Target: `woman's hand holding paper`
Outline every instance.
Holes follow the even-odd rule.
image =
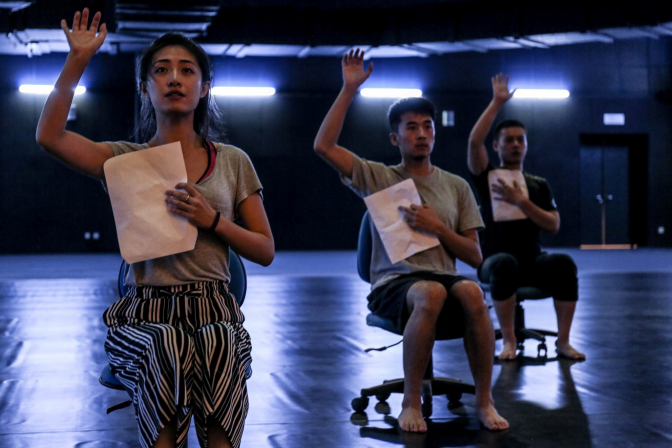
[[[188,219],[190,223],[200,228],[210,228],[215,219],[217,213],[208,203],[196,188],[188,183],[180,182],[175,186],[176,190],[166,190],[166,201],[169,206],[170,212]]]

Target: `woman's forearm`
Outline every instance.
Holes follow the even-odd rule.
[[[275,253],[274,242],[272,235],[267,235],[263,233],[259,232],[250,231],[227,219],[221,219],[216,226],[215,233],[238,254],[249,260],[264,266],[270,265],[274,258]]]
[[[64,135],[68,116],[74,95],[74,91],[78,84],[85,69],[88,64],[88,60],[69,53],[61,73],[52,91],[48,97],[38,123],[36,134],[36,140],[45,150],[50,151],[57,150],[56,141]]]

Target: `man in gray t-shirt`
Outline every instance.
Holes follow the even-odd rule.
[[[371,312],[395,322],[403,333],[404,396],[398,422],[402,431],[423,432],[428,429],[421,412],[421,396],[422,378],[429,361],[437,328],[464,336],[466,349],[476,388],[476,405],[479,419],[486,428],[493,430],[508,429],[508,422],[496,412],[490,389],[494,351],[494,331],[482,290],[475,282],[457,275],[455,268],[455,257],[476,268],[482,261],[477,231],[483,227],[473,194],[464,180],[432,165],[430,159],[434,144],[434,106],[422,97],[397,100],[388,113],[391,128],[390,141],[400,149],[402,161],[397,167],[364,160],[337,144],[347,110],[358,89],[372,73],[372,65],[365,71],[363,67],[363,53],[358,50],[345,55],[342,62],[344,85],[322,124],[315,140],[315,151],[340,173],[342,180],[360,196],[364,197],[409,178],[413,179],[423,203],[400,208],[406,221],[412,228],[435,234],[442,244],[392,265],[372,224],[373,246],[371,271],[372,291],[368,299]]]

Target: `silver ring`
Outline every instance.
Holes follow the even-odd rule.
[[[184,201],[186,203],[188,203],[188,199],[190,198],[190,195],[188,194]]]

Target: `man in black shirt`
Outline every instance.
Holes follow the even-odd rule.
[[[514,359],[516,355],[516,340],[514,328],[514,315],[516,303],[515,291],[519,286],[530,285],[552,290],[558,325],[558,336],[555,349],[559,355],[574,359],[585,359],[585,355],[574,349],[569,342],[569,334],[578,296],[577,268],[570,256],[562,254],[548,254],[541,251],[539,237],[541,229],[555,235],[560,228],[560,217],[547,180],[523,172],[523,164],[527,149],[526,129],[521,122],[514,120],[505,121],[496,126],[493,146],[500,159],[500,166],[498,170],[489,162],[485,144],[485,140],[499,111],[514,94],[508,90],[508,80],[501,73],[492,78],[493,99],[474,126],[470,135],[468,153],[468,165],[482,203],[482,212],[486,227],[482,240],[483,263],[477,272],[481,281],[490,284],[493,301],[502,332],[504,347],[499,355],[499,359]],[[509,210],[514,216],[495,219],[492,198],[496,206],[510,204]],[[517,178],[521,181],[505,182],[502,178]]]

